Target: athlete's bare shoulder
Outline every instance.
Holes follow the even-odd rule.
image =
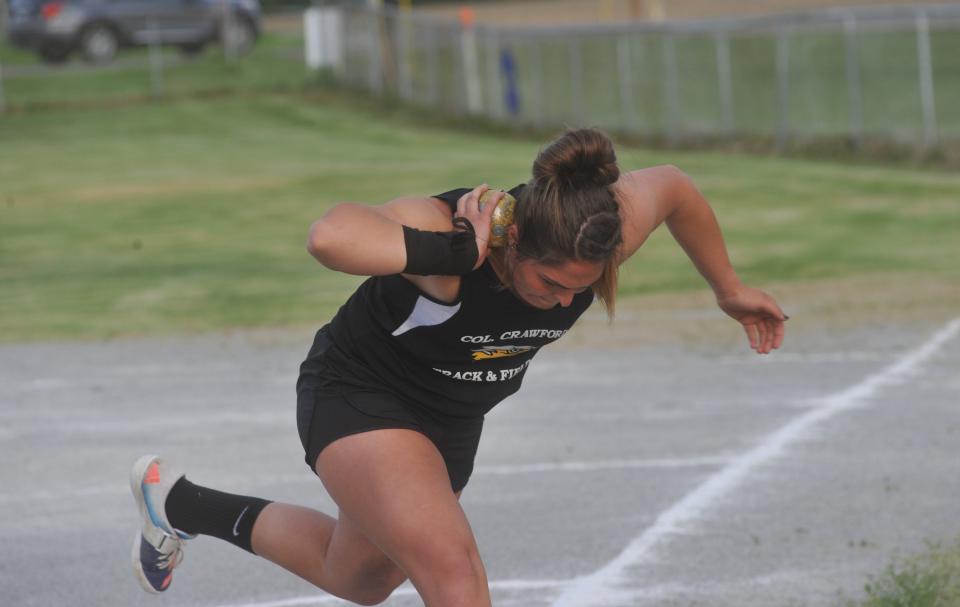
[[[674,165],[661,165],[622,173],[613,188],[618,201],[623,222],[623,243],[620,256],[621,263],[631,256],[646,240],[653,231],[664,221],[676,202],[683,194],[683,188],[688,187],[689,177]]]

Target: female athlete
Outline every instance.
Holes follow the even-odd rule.
[[[143,587],[152,593],[167,590],[186,541],[198,534],[216,536],[273,562],[334,595],[362,605],[379,604],[408,578],[428,607],[478,607],[491,605],[485,569],[459,498],[471,474],[485,413],[519,388],[527,367],[539,349],[562,336],[596,298],[613,314],[618,269],[663,222],[713,290],[720,308],[743,325],[751,347],[763,355],[782,345],[785,316],[771,296],[742,284],[731,266],[714,213],[688,177],[674,166],[663,166],[620,173],[610,138],[595,129],[568,130],[539,153],[529,182],[510,190],[517,203],[502,247],[490,247],[492,204],[479,204],[488,186],[450,191],[433,197],[403,197],[377,207],[340,203],[310,227],[308,250],[327,269],[368,277],[329,323],[319,330],[299,375],[297,421],[306,461],[340,509],[336,517],[304,507],[225,493],[196,485],[156,455],[140,458],[131,473],[131,487],[144,521],[134,543],[134,569]]]

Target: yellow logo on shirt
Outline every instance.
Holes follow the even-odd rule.
[[[488,346],[478,350],[473,350],[473,360],[477,361],[509,357],[515,356],[536,349],[532,346],[507,346]]]

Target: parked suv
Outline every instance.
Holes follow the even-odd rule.
[[[10,9],[9,40],[16,46],[37,52],[44,61],[56,63],[64,61],[74,52],[80,52],[87,60],[97,63],[110,62],[121,47],[144,46],[154,43],[177,46],[187,53],[198,53],[208,44],[222,39],[232,51],[241,54],[250,50],[259,35],[261,10],[259,0],[8,0]]]

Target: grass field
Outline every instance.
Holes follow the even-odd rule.
[[[175,96],[194,93],[218,93],[256,90],[301,88],[308,80],[303,63],[303,40],[300,34],[268,32],[261,37],[253,51],[239,60],[227,61],[218,49],[212,48],[194,58],[183,56],[177,50],[168,48],[161,51],[161,68],[157,78],[152,71],[148,49],[125,50],[112,65],[92,67],[76,56],[62,66],[45,66],[31,53],[0,44],[0,63],[3,67],[3,90],[6,104],[14,109],[42,106],[79,104],[156,96]]]
[[[933,544],[923,553],[900,560],[890,565],[886,570],[872,578],[865,586],[866,598],[861,601],[849,601],[845,607],[955,607],[960,604],[960,537],[951,544],[947,545]]]
[[[315,324],[329,318],[358,280],[323,270],[303,250],[308,225],[334,203],[345,200],[379,203],[401,194],[428,194],[483,182],[507,188],[527,179],[533,157],[546,136],[534,138],[440,128],[403,111],[388,112],[360,98],[340,93],[320,93],[310,96],[268,94],[124,105],[107,109],[58,109],[10,114],[0,121],[0,339],[8,341],[190,332],[237,327]],[[725,229],[734,263],[747,281],[764,284],[869,275],[922,275],[957,281],[960,250],[960,176],[951,173],[719,154],[655,152],[621,146],[618,153],[624,169],[674,162],[692,175],[715,207]],[[702,288],[703,283],[665,230],[659,231],[622,272],[622,295]]]

